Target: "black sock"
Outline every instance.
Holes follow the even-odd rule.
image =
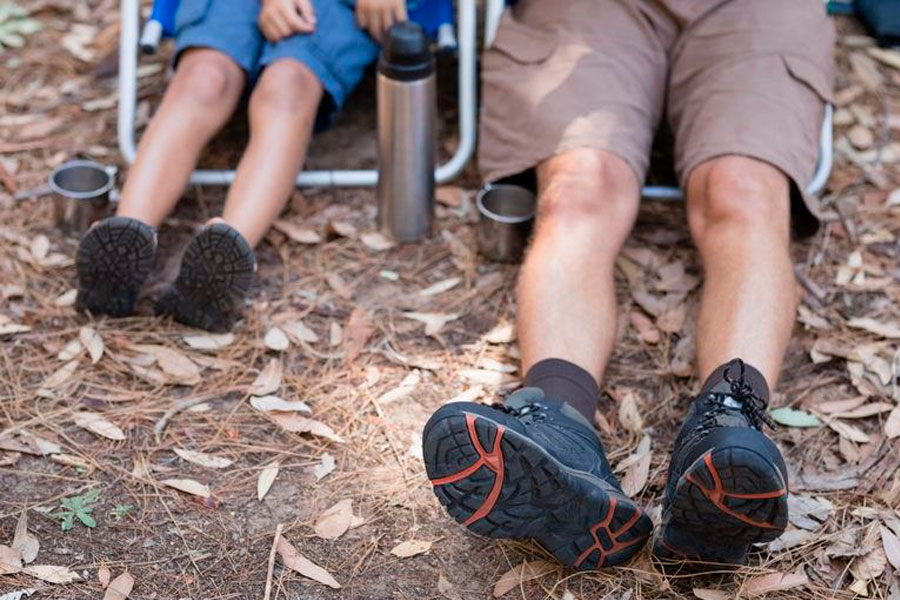
[[[599,395],[599,388],[598,384],[592,375],[582,368],[575,364],[565,360],[552,358],[542,360],[532,366],[525,375],[524,387],[535,387],[541,389],[547,397],[567,402],[587,418],[590,423],[594,423],[594,415]]]

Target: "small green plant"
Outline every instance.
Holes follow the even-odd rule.
[[[93,529],[96,525],[96,521],[90,514],[93,510],[93,506],[98,500],[100,493],[99,489],[95,488],[81,495],[62,499],[60,505],[64,509],[50,515],[60,521],[62,530],[67,531],[71,530],[75,525],[76,518],[84,525]]]
[[[26,11],[12,2],[0,2],[0,54],[7,47],[22,47],[25,42],[24,37],[40,30],[42,26],[40,22],[34,19],[28,18]]]
[[[134,506],[131,504],[119,504],[109,513],[117,519],[120,520],[129,515],[133,512]]]

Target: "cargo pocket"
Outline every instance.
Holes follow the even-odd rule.
[[[816,93],[824,102],[833,103],[833,79],[826,68],[807,57],[797,54],[783,54],[782,58],[788,71],[793,78],[799,81]]]
[[[175,31],[176,35],[180,33],[185,29],[202,21],[208,13],[213,0],[181,0],[175,16]]]
[[[521,64],[536,64],[547,60],[553,53],[557,46],[557,42],[553,35],[520,22],[511,15],[511,11],[507,9],[503,15],[493,44],[488,51],[488,56],[493,52],[499,53]]]

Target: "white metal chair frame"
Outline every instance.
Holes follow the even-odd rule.
[[[477,90],[477,47],[476,22],[477,0],[456,0],[457,8],[458,70],[458,118],[459,140],[455,153],[447,162],[437,167],[434,178],[438,184],[452,180],[461,172],[473,155],[476,141]],[[133,163],[136,155],[135,124],[140,7],[140,0],[121,0],[121,31],[120,35],[118,119],[117,132],[120,151],[129,164]],[[378,177],[377,169],[364,170],[312,170],[299,172],[295,185],[302,187],[375,187]],[[819,155],[814,175],[806,190],[813,196],[822,190],[830,173],[833,158],[832,143],[832,106],[827,104],[821,129]],[[488,47],[493,43],[505,5],[505,0],[485,0],[484,44]],[[190,184],[228,186],[234,181],[235,171],[202,169],[192,172]],[[667,186],[645,186],[641,192],[645,198],[668,199],[683,199],[683,193],[679,188]]]

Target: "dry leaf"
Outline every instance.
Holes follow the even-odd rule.
[[[858,396],[854,398],[821,402],[815,405],[815,409],[822,413],[828,414],[839,413],[850,411],[860,406],[867,400],[867,396]]]
[[[15,465],[18,461],[21,458],[22,454],[18,452],[7,452],[3,451],[5,452],[0,452],[0,467],[6,467]]]
[[[900,539],[892,532],[884,526],[880,526],[880,531],[882,544],[884,551],[885,557],[896,570],[900,570]]]
[[[382,251],[390,249],[396,244],[380,232],[366,232],[359,235],[360,241],[369,248],[375,251]]]
[[[78,456],[66,454],[55,454],[50,456],[52,461],[60,464],[88,470],[92,470],[92,466],[90,462]]]
[[[19,333],[25,333],[31,331],[31,328],[27,326],[9,322],[4,322],[0,321],[0,336],[9,335]]]
[[[277,542],[276,549],[285,566],[306,577],[335,589],[339,589],[341,586],[326,570],[312,562],[299,553],[284,537],[280,537]]]
[[[900,436],[900,406],[892,410],[884,424],[884,428],[885,436],[889,439],[893,439]]]
[[[296,414],[277,411],[267,412],[267,416],[286,431],[297,433],[309,433],[316,436],[323,437],[337,443],[342,443],[344,440],[334,432],[332,428],[322,422],[312,419],[300,416]]]
[[[319,340],[318,335],[301,321],[288,321],[280,324],[281,329],[284,331],[291,340],[298,343],[300,342],[315,343]]]
[[[703,588],[693,588],[693,593],[695,597],[701,600],[731,600],[732,594],[719,590]]]
[[[278,327],[272,327],[266,332],[264,339],[265,346],[271,350],[279,352],[287,350],[290,345],[289,339],[283,330]]]
[[[314,527],[315,534],[321,538],[332,540],[338,538],[346,532],[350,527],[353,518],[352,507],[352,500],[346,499],[338,502],[320,515]]]
[[[832,419],[827,422],[828,426],[842,437],[858,443],[867,443],[870,439],[869,435],[853,425],[837,420]]]
[[[419,291],[419,296],[429,297],[441,294],[457,286],[461,281],[461,277],[454,277],[439,282]]]
[[[341,326],[336,321],[331,321],[329,328],[329,346],[334,347],[340,345],[343,339],[343,330]]]
[[[21,553],[13,549],[8,546],[0,545],[0,575],[3,575],[19,573],[23,568]]]
[[[182,336],[183,341],[190,347],[197,350],[210,351],[222,349],[233,343],[235,339],[235,334],[230,333],[215,334],[186,335]]]
[[[421,312],[403,312],[403,316],[409,319],[420,321],[425,324],[425,334],[432,336],[438,334],[446,324],[459,318],[460,314],[419,313]]]
[[[84,326],[79,331],[79,339],[83,346],[88,350],[92,364],[96,364],[102,357],[104,350],[104,344],[100,335],[91,327]]]
[[[164,346],[152,345],[146,345],[137,347],[142,351],[146,351],[155,356],[159,367],[168,378],[175,383],[183,385],[195,385],[201,381],[200,373],[200,369],[197,364],[190,360],[187,356],[176,350]]]
[[[274,228],[284,234],[293,241],[303,244],[315,245],[321,242],[321,236],[315,231],[309,228],[300,226],[285,220],[277,220],[273,225]]]
[[[750,598],[762,596],[774,592],[805,586],[809,583],[808,577],[802,567],[795,571],[790,573],[777,572],[749,578],[742,589],[743,594]]]
[[[134,578],[126,571],[111,581],[102,600],[126,600],[133,589],[134,583]]]
[[[254,396],[265,396],[278,391],[281,386],[283,377],[283,364],[279,358],[272,358],[269,361],[251,385],[249,389],[249,393]]]
[[[459,369],[459,376],[473,383],[494,386],[503,385],[515,381],[515,377],[513,377],[508,374],[496,371],[481,369]]]
[[[556,566],[547,561],[538,559],[531,561],[524,561],[505,573],[495,584],[493,590],[493,597],[499,598],[511,590],[518,587],[523,583],[537,578],[543,576],[556,570]]]
[[[866,581],[874,579],[880,576],[884,571],[887,564],[887,560],[885,550],[880,546],[874,548],[861,557],[856,558],[850,566],[850,570],[855,579]]]
[[[233,464],[232,460],[227,458],[190,450],[175,447],[174,451],[178,456],[188,462],[202,466],[215,469],[227,468]]]
[[[835,418],[852,419],[856,419],[867,418],[879,414],[890,411],[895,408],[893,404],[885,402],[876,402],[863,405],[856,408],[835,414]]]
[[[16,433],[0,437],[0,449],[15,452],[21,452],[34,455],[44,456],[61,453],[62,449],[57,443],[45,439],[25,430],[21,430]]]
[[[651,440],[650,436],[645,435],[642,439],[635,453],[633,462],[628,466],[621,483],[624,493],[630,497],[635,496],[641,492],[647,483],[652,459],[652,453],[650,452]]]
[[[50,249],[50,242],[47,236],[42,234],[39,234],[33,238],[30,248],[30,252],[33,257],[39,261],[46,258]]]
[[[111,440],[117,441],[121,441],[126,439],[124,432],[117,426],[99,414],[85,411],[74,413],[74,421],[76,425],[93,433]]]
[[[643,421],[638,406],[638,397],[636,392],[632,390],[626,390],[620,396],[618,410],[618,420],[625,429],[633,433],[639,433],[643,428]]]
[[[638,331],[639,336],[642,341],[648,344],[655,344],[659,342],[660,338],[660,331],[654,326],[652,321],[642,312],[638,311],[632,311],[629,315],[632,326]]]
[[[279,472],[280,466],[280,462],[276,462],[261,471],[258,477],[257,486],[257,493],[258,501],[262,501],[270,489],[276,478]]]
[[[22,572],[47,582],[57,584],[65,584],[81,579],[77,573],[70,571],[67,567],[44,565],[33,565],[28,567],[23,568]]]
[[[111,579],[111,573],[108,567],[102,565],[98,570],[98,580],[103,588],[106,589],[108,586]]]
[[[38,554],[40,546],[38,539],[33,535],[27,531],[27,511],[23,511],[18,520],[12,544],[12,549],[20,553],[23,563],[27,564],[33,562]]]
[[[313,468],[313,472],[316,477],[316,480],[319,481],[335,470],[335,458],[331,454],[325,453],[322,457],[320,462]]]
[[[369,311],[361,307],[357,307],[352,311],[347,323],[345,340],[346,354],[346,361],[351,364],[364,349],[369,339],[374,332],[374,328]]]
[[[74,359],[64,365],[59,369],[50,375],[43,383],[41,387],[45,389],[53,389],[58,387],[70,379],[78,367],[79,363],[79,359]]]
[[[57,355],[58,360],[69,361],[75,358],[85,349],[78,338],[69,341]]]
[[[278,411],[285,412],[299,412],[307,414],[311,414],[312,410],[304,401],[286,401],[274,395],[268,395],[261,397],[252,397],[249,402],[253,408],[262,412]]]
[[[483,336],[485,342],[493,344],[505,344],[514,342],[517,337],[515,325],[511,323],[500,323]]]
[[[469,388],[446,401],[446,403],[459,402],[474,402],[480,398],[484,393],[484,387],[480,385],[475,385]]]
[[[893,323],[883,323],[871,318],[855,318],[848,321],[847,326],[864,330],[884,338],[891,339],[900,339],[900,325]]]
[[[408,540],[397,545],[389,552],[393,555],[402,558],[406,558],[427,552],[431,549],[433,542],[420,540]]]
[[[73,288],[64,293],[59,296],[54,300],[54,304],[56,307],[63,308],[70,307],[74,305],[77,297],[77,289]]]
[[[160,481],[160,483],[167,486],[189,494],[205,498],[210,497],[211,493],[210,488],[206,485],[191,479],[167,479]]]
[[[342,237],[351,238],[351,239],[356,237],[358,233],[356,227],[350,223],[339,221],[331,221],[329,224],[329,230],[338,236]]]

